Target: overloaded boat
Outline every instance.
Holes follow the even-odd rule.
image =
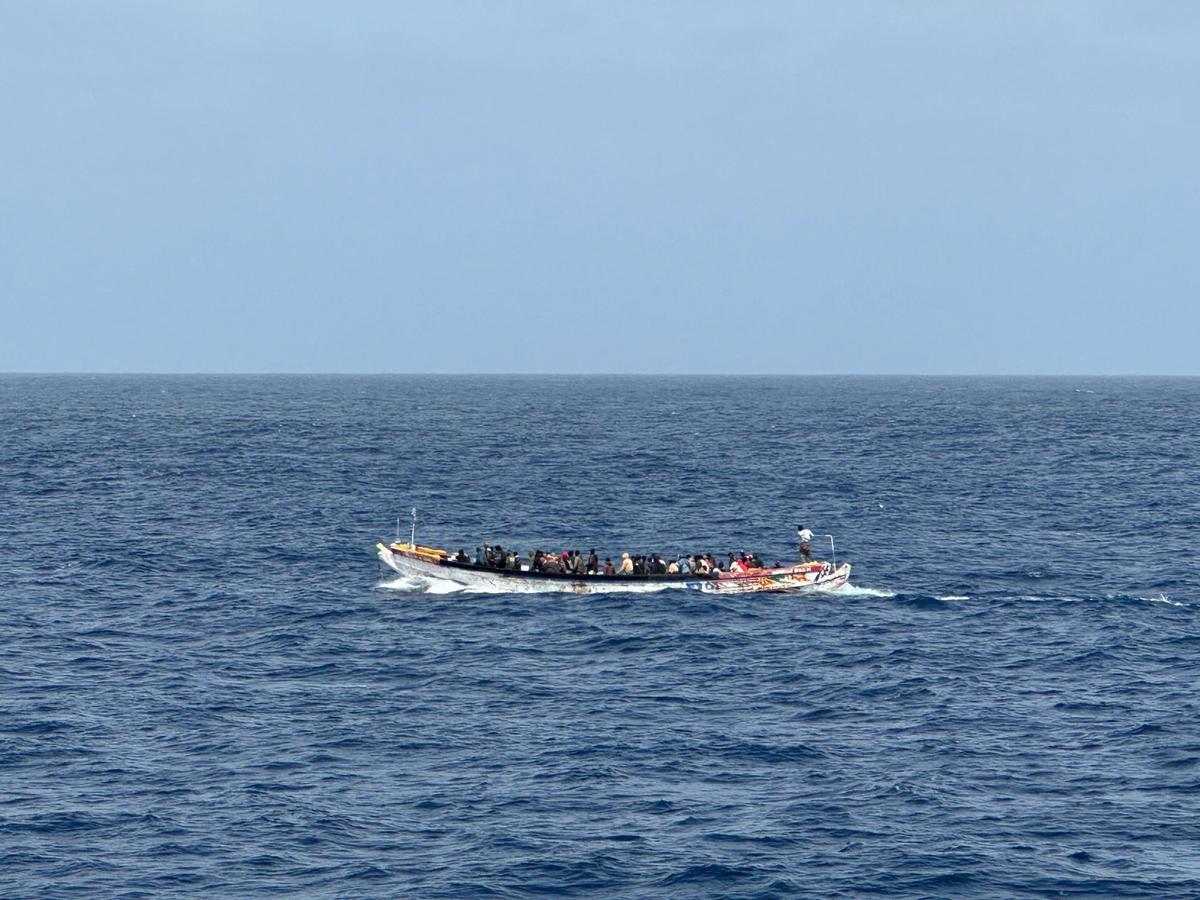
[[[487,592],[554,592],[587,593],[648,592],[670,589],[683,589],[719,594],[831,591],[843,586],[849,579],[851,566],[822,560],[805,561],[785,566],[751,568],[743,572],[718,571],[707,574],[588,574],[533,571],[526,564],[515,568],[501,568],[460,561],[446,550],[416,544],[415,535],[411,541],[377,545],[379,560],[401,575],[450,581],[468,590]]]

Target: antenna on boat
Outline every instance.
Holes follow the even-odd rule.
[[[412,508],[412,522],[410,542],[410,549],[415,549],[415,533],[417,517],[417,508]]]
[[[834,546],[834,540],[832,535],[828,533],[827,537],[829,538],[831,547],[831,563],[836,570],[836,552]]]
[[[400,538],[400,518],[401,517],[397,516],[396,521],[396,527],[395,542],[399,544]]]

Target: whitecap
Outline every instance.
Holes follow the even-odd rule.
[[[1189,605],[1184,602],[1171,599],[1164,594],[1161,594],[1156,597],[1139,597],[1138,599],[1154,603],[1161,603],[1179,607],[1185,607]]]

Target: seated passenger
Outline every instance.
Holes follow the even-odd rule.
[[[624,552],[622,555],[622,562],[617,574],[622,575],[631,575],[635,574],[634,564],[628,552]]]
[[[470,559],[465,552],[465,549],[460,549],[454,556],[452,561],[462,564],[469,564]]]
[[[586,574],[597,574],[598,568],[598,558],[595,549],[592,548],[587,559],[586,568]]]
[[[689,561],[689,557],[680,557],[677,568],[680,574],[691,574],[692,570],[692,566]]]
[[[611,576],[615,574],[615,570],[611,558],[606,558],[605,560],[603,574],[606,576]]]
[[[679,574],[680,570],[679,562],[673,560],[667,567],[667,573],[672,575]]]

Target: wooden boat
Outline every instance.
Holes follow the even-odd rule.
[[[415,540],[405,543],[377,544],[378,556],[383,563],[401,575],[451,581],[470,591],[489,592],[554,592],[587,593],[650,592],[672,589],[683,589],[718,594],[769,592],[793,593],[836,590],[848,581],[851,567],[818,560],[777,567],[752,569],[740,574],[723,572],[713,575],[681,574],[645,575],[587,575],[529,571],[528,566],[517,569],[496,568],[454,561],[446,550],[416,544]]]

